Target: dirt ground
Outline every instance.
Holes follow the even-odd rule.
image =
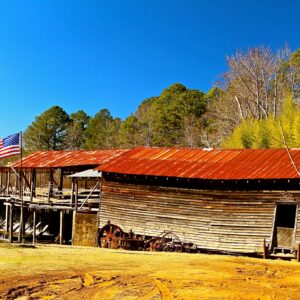
[[[126,251],[83,247],[60,246],[39,246],[33,249],[0,244],[0,299],[134,299],[276,299],[300,299],[300,263],[293,261],[289,262],[219,255],[168,253],[130,252]]]

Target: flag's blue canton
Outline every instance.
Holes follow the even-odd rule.
[[[17,133],[15,134],[13,134],[3,139],[3,147],[6,147],[14,145],[19,145],[19,135],[21,134]]]

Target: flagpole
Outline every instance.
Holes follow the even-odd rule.
[[[21,199],[21,203],[20,218],[19,236],[19,242],[22,242],[23,240],[23,234],[24,222],[23,205],[24,207],[23,198],[23,193],[22,176],[22,162],[23,158],[22,149],[22,130],[20,133],[20,166],[19,185],[20,191],[19,195]]]

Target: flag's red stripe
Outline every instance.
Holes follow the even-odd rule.
[[[11,153],[3,155],[0,155],[0,158],[6,158],[12,156],[21,154],[19,153],[21,152],[17,152],[15,153]]]
[[[0,159],[3,158],[15,155],[20,154],[20,149],[19,145],[12,145],[14,146],[10,146],[0,149]],[[1,146],[1,141],[0,143],[0,148]]]
[[[20,150],[19,146],[13,145],[15,146],[11,146],[0,149],[0,153],[7,152],[15,150],[19,150],[20,152]]]
[[[16,148],[12,149],[11,148],[8,152],[7,150],[3,151],[0,150],[0,156],[2,154],[6,154],[12,152],[20,152],[20,150]]]

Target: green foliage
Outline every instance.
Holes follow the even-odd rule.
[[[113,118],[107,109],[101,109],[94,117],[90,117],[82,110],[68,115],[63,109],[58,106],[52,107],[40,115],[36,119],[27,129],[24,135],[26,150],[31,151],[37,150],[78,149],[102,149],[122,147],[124,148],[133,147],[141,145],[152,146],[197,146],[201,145],[201,132],[204,125],[201,118],[206,109],[207,103],[212,95],[217,92],[214,88],[208,96],[199,91],[187,89],[183,84],[176,83],[163,91],[161,95],[157,97],[152,97],[144,100],[138,108],[135,114],[131,115],[123,121],[119,118]]]
[[[210,89],[204,96],[204,98],[208,104],[210,103],[217,98],[223,93],[222,90],[217,87],[214,87]]]
[[[119,139],[120,146],[125,148],[138,146],[137,145],[139,144],[139,139],[140,129],[138,120],[136,116],[132,115],[127,118],[122,123],[120,128]]]
[[[65,138],[65,148],[70,150],[83,149],[86,139],[86,130],[90,117],[82,110],[79,111],[74,113],[70,113],[70,123],[68,124],[66,137]]]
[[[119,142],[122,147],[133,147],[141,145],[152,146],[197,146],[201,145],[200,136],[202,128],[201,117],[206,110],[207,102],[205,94],[197,90],[189,90],[183,84],[176,83],[163,91],[161,96],[149,98],[143,101],[135,114],[130,116],[122,123],[120,131]]]
[[[185,134],[186,130],[185,126],[186,124],[185,120],[187,119],[200,118],[206,109],[207,102],[203,93],[197,90],[190,90],[182,85],[177,83],[164,90],[162,94],[154,100],[152,104],[153,121],[153,136],[152,145],[159,146],[172,146],[176,145],[185,146],[190,146],[186,143]],[[193,125],[199,127],[196,121]]]
[[[119,147],[119,140],[120,130],[122,122],[120,118],[114,118],[111,123],[109,127],[108,134],[107,144],[107,148],[115,148]]]
[[[23,135],[25,149],[28,151],[43,150],[57,150],[64,149],[64,140],[66,136],[67,132],[67,128],[70,121],[68,114],[59,106],[53,106],[40,115],[36,117],[34,122],[27,128]]]
[[[153,97],[151,98],[145,99],[138,108],[138,109],[135,115],[136,115],[137,120],[138,124],[138,140],[137,144],[139,145],[152,146],[153,144],[154,128],[154,124],[156,116],[155,114],[154,107],[153,103],[157,100],[157,97]]]
[[[101,109],[94,117],[90,119],[86,129],[86,139],[85,148],[90,149],[107,149],[116,147],[120,124],[120,119],[113,119],[110,113],[107,109]]]
[[[289,90],[292,94],[294,98],[299,98],[300,96],[300,49],[299,49],[293,53],[292,54],[290,58],[286,64],[286,68],[284,73],[284,77],[287,79],[287,83],[289,88]]]

